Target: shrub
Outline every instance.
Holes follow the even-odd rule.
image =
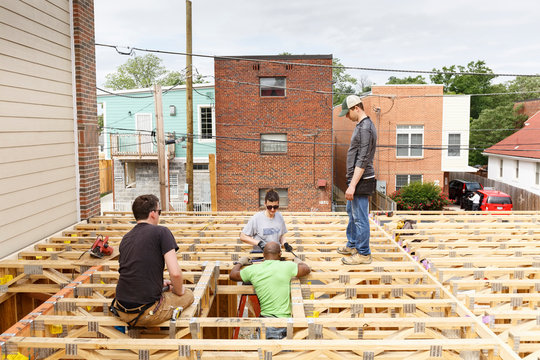
[[[444,206],[449,204],[450,202],[446,195],[443,194],[441,188],[433,183],[425,183],[415,182],[404,187],[389,196],[396,202],[398,210],[442,210]]]

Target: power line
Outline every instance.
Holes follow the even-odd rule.
[[[129,53],[119,51],[120,46],[116,45],[97,43],[94,44],[97,46],[113,48],[120,54],[125,55],[131,55],[134,51],[138,51],[173,55],[190,56],[217,59],[233,60],[262,63],[262,62],[278,64],[328,68],[337,68],[351,70],[373,71],[382,72],[394,72],[407,73],[455,75],[469,75],[482,76],[505,77],[540,77],[540,74],[526,74],[504,73],[461,72],[445,71],[423,70],[398,69],[382,68],[375,68],[354,66],[313,64],[307,63],[264,59],[258,58],[223,56],[189,53],[183,52],[152,49],[147,49],[135,47],[126,47],[129,51]]]
[[[490,144],[476,143],[478,144],[464,145],[448,145],[438,144],[408,145],[386,144],[378,144],[375,146],[379,149],[418,149],[431,151],[460,150],[484,150],[488,147],[491,147],[497,144]],[[214,140],[235,141],[246,141],[262,143],[285,144],[311,145],[328,146],[349,146],[349,143],[322,142],[304,141],[278,140],[264,140],[260,138],[237,137],[227,136],[220,136],[214,135],[210,138]],[[535,142],[533,143],[507,144],[503,144],[499,146],[533,146],[540,145],[540,142]],[[112,129],[136,132],[150,132],[153,136],[154,131],[117,128],[112,128]],[[187,134],[175,132],[175,139],[187,138]],[[540,150],[540,149],[507,149],[507,151],[533,151]],[[192,137],[198,139],[208,140],[207,138],[203,138],[203,134],[193,134]],[[199,143],[199,145],[211,147],[214,147],[214,145]],[[174,135],[169,132],[169,136]]]
[[[540,89],[527,91],[504,92],[488,93],[462,94],[436,94],[414,95],[373,94],[372,92],[356,93],[342,92],[319,90],[282,86],[272,86],[272,88],[278,89],[282,89],[290,91],[307,92],[323,95],[357,95],[361,97],[375,97],[393,99],[424,98],[451,97],[469,96],[473,97],[490,96],[518,95],[523,94],[540,94]],[[256,87],[260,87],[260,83],[254,83],[246,81],[241,81],[232,79],[218,78],[212,75],[207,75],[203,77],[210,77],[214,78],[214,82],[221,81]],[[149,98],[154,96],[132,96],[115,93],[97,87],[98,90],[103,91],[111,95],[120,96],[130,98]],[[208,97],[208,96],[200,93],[194,89],[195,91],[204,96]],[[165,93],[173,89],[167,89],[164,93]]]

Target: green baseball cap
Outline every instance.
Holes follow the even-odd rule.
[[[345,99],[342,104],[342,110],[338,116],[341,117],[346,116],[350,109],[355,106],[361,103],[362,103],[362,101],[360,97],[356,95],[350,95],[345,98]]]

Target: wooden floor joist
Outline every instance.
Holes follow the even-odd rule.
[[[168,321],[155,328],[127,330],[124,323],[109,314],[108,307],[114,295],[118,272],[117,260],[88,260],[86,252],[98,235],[108,236],[112,246],[117,249],[122,236],[134,226],[132,214],[124,212],[107,214],[77,225],[19,254],[19,259],[0,262],[0,315],[21,320],[10,324],[0,323],[4,331],[0,336],[1,356],[20,354],[33,359],[173,359],[181,358],[288,359],[343,359],[363,357],[367,359],[475,358],[500,359],[537,358],[540,353],[540,243],[540,213],[530,212],[473,215],[461,212],[394,212],[390,214],[373,214],[371,225],[372,264],[343,266],[335,249],[345,243],[346,214],[340,213],[283,213],[288,229],[287,239],[296,253],[312,267],[311,275],[291,283],[293,314],[290,319],[237,317],[238,296],[253,293],[253,287],[232,282],[227,278],[234,261],[249,254],[252,247],[239,242],[238,235],[252,213],[163,213],[161,220],[175,235],[179,247],[178,258],[187,287],[194,291],[195,301],[176,321]],[[287,327],[287,338],[280,341],[264,339],[264,329],[270,326]],[[401,220],[416,220],[415,229],[398,229]],[[241,339],[231,340],[235,328],[243,328]]]

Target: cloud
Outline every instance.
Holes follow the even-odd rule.
[[[405,1],[381,0],[374,2],[355,2],[340,0],[271,0],[198,0],[192,2],[193,22],[193,53],[216,55],[271,55],[286,51],[295,54],[332,54],[348,66],[429,70],[455,64],[463,65],[481,59],[495,71],[537,73],[539,65],[530,59],[540,59],[540,49],[537,45],[537,19],[540,3],[533,0],[522,0],[519,7],[513,7],[500,0],[458,0],[448,1],[414,0]],[[185,52],[185,1],[171,0],[158,0],[151,3],[141,0],[95,0],[96,42]],[[97,49],[97,66],[98,84],[103,82],[105,74],[113,71],[128,59],[110,49]],[[380,85],[390,76],[406,76],[415,74],[401,74],[359,71],[350,71],[353,76],[366,76]],[[166,66],[179,70],[185,66],[185,56],[162,56]],[[213,60],[194,58],[194,64],[201,73],[213,74]]]

